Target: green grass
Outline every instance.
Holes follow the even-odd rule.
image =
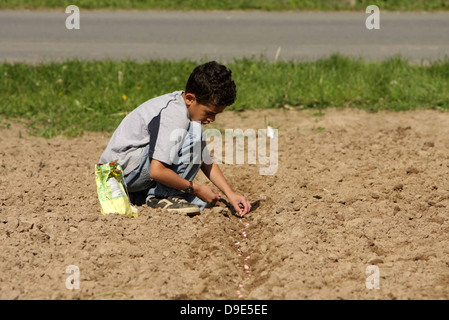
[[[76,136],[85,131],[113,131],[126,114],[148,99],[170,92],[184,89],[188,76],[197,63],[189,61],[154,61],[148,62],[124,61],[87,61],[69,60],[64,62],[54,62],[32,65],[21,63],[0,63],[0,119],[28,119],[32,134],[48,137],[57,135]],[[420,108],[443,110],[449,110],[449,59],[432,62],[430,65],[412,64],[400,57],[393,57],[385,61],[375,62],[334,55],[328,58],[310,62],[269,62],[262,58],[237,60],[226,65],[232,70],[238,91],[237,102],[228,109],[237,111],[251,109],[282,108],[287,105],[299,109],[310,109],[318,113],[328,107],[354,107],[371,111],[384,110],[408,110]]]
[[[449,10],[449,2],[445,0],[379,0],[375,1],[369,0],[358,0],[353,3],[349,0],[242,0],[2,0],[0,3],[0,9],[26,9],[49,8],[64,8],[70,5],[76,5],[83,9],[128,9],[151,10],[263,10],[270,11],[293,10],[363,10],[369,5],[375,4],[384,10]]]

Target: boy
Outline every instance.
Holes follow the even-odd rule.
[[[234,103],[236,96],[236,87],[229,70],[223,65],[213,61],[195,67],[187,82],[185,91],[178,91],[148,100],[126,116],[112,136],[106,149],[100,159],[100,163],[106,163],[116,160],[123,168],[125,181],[131,203],[139,205],[144,203],[153,208],[162,208],[172,212],[184,213],[190,215],[197,214],[209,204],[220,200],[221,196],[216,190],[208,186],[196,184],[192,182],[200,168],[213,184],[226,195],[236,212],[242,216],[249,212],[251,207],[246,197],[233,191],[218,166],[210,156],[202,136],[202,126],[214,121],[217,114],[223,112],[226,107]]]

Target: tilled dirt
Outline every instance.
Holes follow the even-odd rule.
[[[261,164],[221,165],[222,170],[235,190],[247,196],[254,205],[254,210],[243,218],[237,217],[222,204],[195,217],[171,214],[141,205],[137,219],[116,215],[101,216],[94,175],[94,168],[112,133],[85,133],[82,137],[45,139],[28,136],[24,125],[11,121],[2,121],[0,162],[0,299],[449,299],[449,114],[435,111],[384,112],[372,113],[351,109],[339,110],[327,109],[322,116],[308,111],[283,110],[228,112],[218,116],[214,128],[264,129],[269,125],[279,130],[279,165],[275,175],[260,175]],[[71,290],[66,288],[66,267],[76,265],[80,273],[80,288]],[[379,270],[379,289],[369,289],[367,267],[375,265]],[[197,182],[208,183],[201,173]]]

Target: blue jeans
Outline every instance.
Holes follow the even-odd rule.
[[[168,187],[150,178],[150,170],[149,145],[147,145],[144,150],[141,162],[139,166],[124,177],[124,182],[128,191],[131,203],[135,205],[142,205],[149,199],[155,197],[181,196],[191,203],[199,206],[202,211],[208,204],[194,195],[185,193],[179,190]],[[205,145],[201,139],[202,130],[199,122],[191,122],[187,133],[182,142],[178,155],[183,155],[180,160],[168,167],[183,178],[192,181],[198,173],[202,163],[201,158],[202,152]],[[202,143],[199,150],[198,145],[194,146],[197,143]],[[201,152],[192,152],[193,149]]]

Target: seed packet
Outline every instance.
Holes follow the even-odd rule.
[[[123,171],[121,165],[114,161],[109,163],[95,165],[95,176],[98,196],[101,207],[101,213],[104,215],[115,213],[122,214],[131,217],[138,217],[138,210],[130,204],[129,198],[122,183],[123,179]]]

